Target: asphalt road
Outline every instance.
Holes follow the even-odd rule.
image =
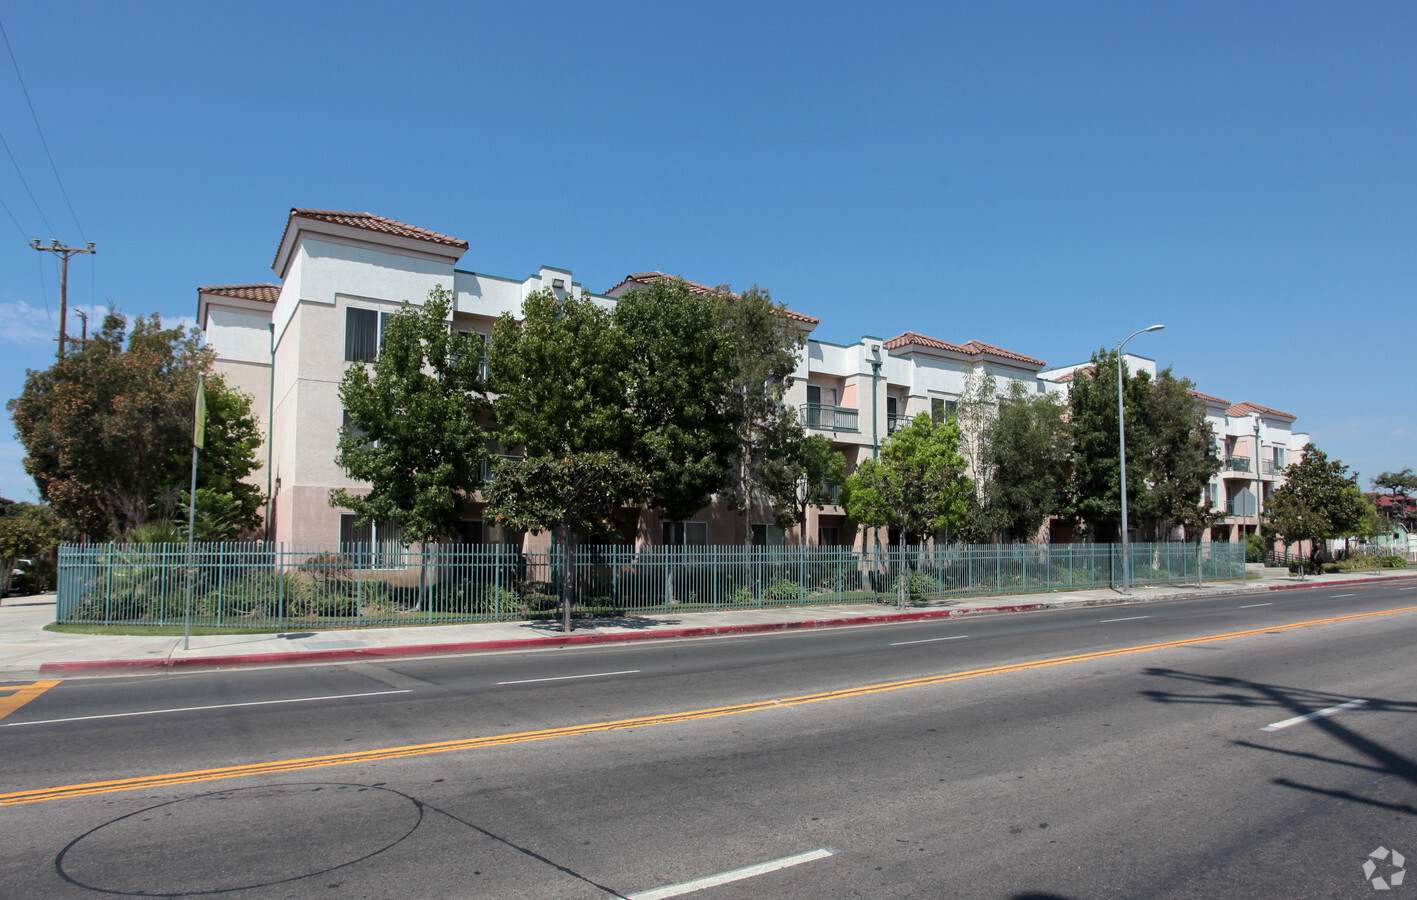
[[[1379,585],[766,635],[374,663],[66,680],[0,719],[0,834],[0,897],[189,896],[218,892],[230,897],[671,897],[695,886],[697,897],[963,897],[1004,898],[1417,897],[1417,876],[1378,895],[1362,870],[1371,850],[1393,848],[1417,862],[1417,608],[1417,586]],[[1374,861],[1373,876],[1393,879],[1392,854]],[[1274,727],[1322,709],[1333,714]]]

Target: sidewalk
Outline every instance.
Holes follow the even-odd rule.
[[[55,596],[13,597],[0,601],[0,682],[83,674],[148,673],[172,668],[221,667],[341,661],[576,645],[597,642],[674,638],[903,621],[971,615],[1255,593],[1263,591],[1417,578],[1417,570],[1387,570],[1381,575],[1350,573],[1309,576],[1303,583],[1294,577],[1268,577],[1245,582],[1210,582],[1200,589],[1193,585],[1138,586],[1129,598],[1112,589],[981,597],[912,603],[901,611],[891,604],[859,604],[711,612],[664,613],[574,621],[571,635],[561,634],[559,622],[507,622],[271,634],[192,635],[189,650],[182,650],[182,637],[70,634],[43,630],[55,617]]]

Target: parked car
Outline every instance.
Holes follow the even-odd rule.
[[[47,560],[21,558],[16,561],[11,573],[10,585],[7,595],[35,595],[48,589]]]

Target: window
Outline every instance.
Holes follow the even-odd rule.
[[[384,329],[393,313],[364,308],[348,307],[346,311],[346,328],[345,361],[369,362],[374,360],[382,343]]]
[[[1285,450],[1281,447],[1274,447],[1274,463],[1277,468],[1283,468],[1285,465]]]
[[[662,540],[665,545],[686,546],[707,546],[707,527],[705,522],[684,522],[662,522]]]
[[[363,526],[356,526],[354,514],[341,514],[340,519],[340,542],[342,554],[356,555],[360,564],[366,563],[373,568],[395,568],[407,565],[407,548],[402,539],[401,530],[392,523],[373,523]]]
[[[343,430],[357,439],[365,436],[366,432],[356,423],[352,419],[348,411],[344,409],[343,414]],[[372,449],[378,445],[377,441],[371,440],[364,443],[365,449]]]
[[[936,425],[955,418],[957,409],[957,401],[940,398],[931,398],[931,414],[932,420]]]
[[[751,527],[752,537],[752,545],[757,547],[766,546],[781,546],[784,542],[785,535],[782,529],[771,523],[752,523]]]
[[[477,378],[485,382],[489,378],[488,355],[491,343],[491,335],[464,329],[460,329],[458,333],[471,339],[479,355]]]

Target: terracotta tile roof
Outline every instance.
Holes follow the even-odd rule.
[[[297,217],[316,220],[389,235],[426,241],[467,251],[469,246],[466,241],[369,213],[301,208],[292,208],[288,219],[287,232],[292,221]]]
[[[1095,371],[1095,367],[1089,364],[1078,367],[1078,368],[1052,379],[1056,382],[1071,382],[1077,375],[1081,374],[1092,375]]]
[[[1262,416],[1270,416],[1294,420],[1298,416],[1246,401],[1242,401],[1228,408],[1226,412],[1230,416],[1242,416],[1257,413]]]
[[[999,358],[1043,366],[1044,361],[979,341],[972,340],[964,344],[957,345],[924,336],[914,332],[907,332],[885,341],[884,346],[891,351],[912,345],[950,351],[972,356],[990,355]]]
[[[207,294],[272,303],[277,302],[281,289],[281,285],[273,284],[239,284],[198,287],[199,293]]]
[[[690,292],[701,295],[721,293],[715,288],[684,279],[680,276],[671,276],[659,271],[646,272],[629,274],[619,283],[604,292],[608,295],[628,285],[637,285],[648,286],[658,281],[676,278],[684,281]],[[815,325],[819,323],[819,319],[790,310],[784,310],[787,316],[793,320]]]
[[[1193,389],[1188,389],[1188,392],[1193,396],[1206,401],[1212,404],[1226,406],[1230,406],[1230,401],[1200,392]]]

